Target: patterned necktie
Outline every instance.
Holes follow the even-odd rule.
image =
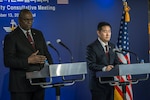
[[[28,41],[29,41],[33,48],[35,48],[34,42],[31,37],[28,31],[26,33]]]

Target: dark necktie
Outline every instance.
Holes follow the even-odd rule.
[[[109,52],[109,48],[108,45],[105,45],[105,49],[106,49],[105,53],[108,53]]]
[[[106,51],[105,52],[106,56],[108,59],[109,61],[109,47],[110,46],[106,45],[105,46]]]
[[[34,42],[31,37],[28,31],[26,33],[28,41],[29,41],[33,48],[35,48]]]

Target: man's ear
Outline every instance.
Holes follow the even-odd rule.
[[[100,35],[100,31],[97,30],[97,35],[99,36]]]

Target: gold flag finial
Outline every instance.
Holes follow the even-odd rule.
[[[130,8],[127,3],[128,2],[123,2],[125,14],[125,22],[130,22],[130,17],[129,12]]]

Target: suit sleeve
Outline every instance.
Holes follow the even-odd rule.
[[[106,66],[107,65],[105,65],[102,63],[97,61],[97,55],[95,49],[91,46],[90,45],[88,46],[87,47],[86,57],[88,68],[93,71],[102,71],[102,68]]]
[[[9,67],[17,69],[26,69],[28,65],[28,63],[27,58],[22,58],[22,59],[17,57],[17,52],[15,42],[16,42],[16,38],[14,38],[14,36],[10,33],[6,35],[4,41],[4,46],[3,50],[4,54],[3,52],[4,56],[4,63],[6,67]]]

